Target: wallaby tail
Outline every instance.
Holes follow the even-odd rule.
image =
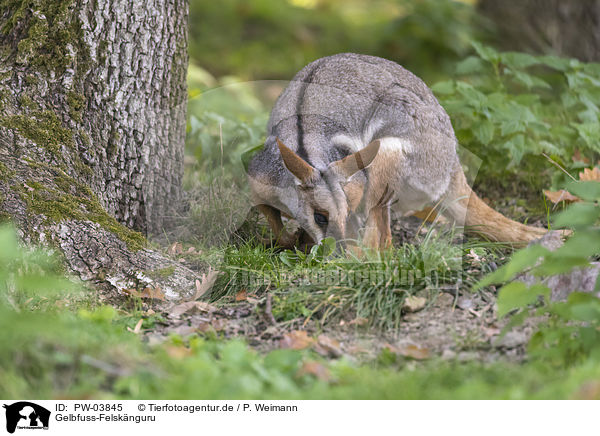
[[[466,231],[478,234],[489,240],[501,242],[510,242],[519,245],[523,245],[546,234],[548,230],[525,225],[508,218],[491,208],[472,191],[459,164],[453,176],[444,200],[445,214],[459,225],[464,225]]]

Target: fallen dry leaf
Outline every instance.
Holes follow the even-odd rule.
[[[314,347],[315,351],[322,355],[326,357],[339,357],[343,354],[340,343],[336,340],[332,339],[325,335],[318,335],[317,342]]]
[[[236,293],[235,298],[235,302],[244,301],[247,299],[247,293],[246,289],[243,289]]]
[[[434,222],[437,216],[437,215],[436,211],[432,208],[431,207],[427,207],[422,210],[414,212],[412,215],[424,221],[430,222]]]
[[[325,381],[329,381],[331,378],[329,371],[325,366],[318,362],[314,361],[305,361],[302,366],[298,371],[297,376],[300,377],[306,375],[312,375],[321,380]]]
[[[307,348],[313,345],[315,341],[314,339],[309,337],[306,331],[296,330],[284,334],[282,339],[280,341],[280,348],[290,348],[295,350],[299,350]]]
[[[481,262],[481,259],[479,255],[472,249],[470,249],[469,253],[466,255],[470,258],[474,260],[473,261],[477,262]]]
[[[406,298],[402,306],[402,311],[411,313],[419,311],[423,309],[426,305],[427,299],[423,297],[419,297],[412,295]]]
[[[218,309],[206,302],[190,301],[188,302],[181,303],[172,307],[167,311],[170,317],[178,317],[185,313],[204,312],[212,313]]]
[[[398,347],[399,353],[400,355],[418,360],[429,359],[430,355],[429,349],[420,347],[413,344],[409,344]]]
[[[144,288],[141,292],[134,289],[122,289],[124,293],[134,297],[140,298],[153,299],[157,299],[163,301],[165,300],[165,296],[160,287],[149,287]]]
[[[215,282],[220,272],[216,270],[214,270],[209,265],[209,269],[207,273],[203,273],[200,280],[196,280],[195,284],[196,286],[196,292],[193,298],[195,301],[203,296],[211,289]]]
[[[589,165],[590,161],[588,158],[584,157],[582,157],[579,149],[575,149],[575,150],[572,157],[573,162],[582,162]]]
[[[220,331],[224,330],[229,322],[230,321],[224,318],[216,318],[211,321],[211,323],[215,331]]]
[[[161,288],[159,287],[146,287],[141,293],[141,298],[145,298],[156,299],[164,301],[165,300],[165,296]]]
[[[498,327],[492,326],[490,327],[484,327],[483,330],[484,335],[488,338],[490,338],[499,335],[501,331]]]
[[[584,383],[573,396],[573,399],[586,400],[600,400],[600,381],[596,380],[592,380]]]
[[[183,252],[183,247],[181,243],[179,242],[175,242],[168,248],[167,252],[168,254],[173,256],[174,255],[182,254]]]
[[[172,345],[168,345],[164,347],[166,351],[169,356],[176,359],[182,359],[190,355],[191,355],[191,349],[181,345],[180,346]]]
[[[576,202],[581,200],[576,196],[563,189],[558,191],[554,191],[544,190],[544,193],[549,200],[553,203],[556,204],[562,201],[569,202]]]
[[[594,168],[590,170],[590,169],[586,168],[581,172],[579,173],[579,177],[581,181],[593,181],[600,182],[600,169],[597,168],[599,167],[594,167]]]
[[[420,360],[429,359],[430,355],[429,349],[420,347],[414,344],[402,344],[395,346],[388,343],[383,347],[391,352],[402,356],[411,358],[416,360]]]
[[[348,324],[351,325],[363,326],[367,324],[368,323],[368,319],[363,317],[357,317],[349,322]]]
[[[348,353],[353,354],[359,354],[368,353],[371,351],[370,350],[362,346],[358,345],[352,345],[348,347],[347,346],[346,350]]]

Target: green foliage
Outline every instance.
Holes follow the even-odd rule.
[[[500,53],[492,48],[473,42],[476,55],[468,57],[456,65],[456,74],[463,78],[436,83],[432,88],[451,118],[459,142],[485,161],[481,173],[485,178],[506,176],[509,172],[521,179],[534,180],[537,187],[547,184],[550,165],[541,154],[546,154],[566,168],[579,168],[581,163],[573,163],[572,159],[577,149],[585,157],[595,160],[600,154],[600,64],[585,64],[576,60],[547,56],[536,56],[514,52]],[[554,184],[564,183],[564,174],[553,170],[556,175]]]
[[[242,0],[225,0],[218,3],[195,0],[190,3],[190,54],[193,61],[218,76],[234,74],[245,79],[289,79],[304,66],[317,58],[343,52],[354,52],[382,56],[398,62],[424,78],[437,78],[451,71],[452,64],[470,51],[469,41],[483,35],[481,21],[472,5],[449,0],[377,0],[366,2],[355,0],[319,0],[313,1],[291,0],[262,0],[250,2]]]
[[[377,53],[377,55],[397,62],[427,81],[438,80],[453,74],[456,63],[472,52],[471,40],[486,40],[491,34],[490,25],[478,14],[472,5],[456,1],[420,1],[396,1],[401,10],[400,16],[385,25]]]
[[[577,292],[570,294],[566,302],[550,302],[550,289],[539,281],[528,288],[523,282],[511,282],[501,288],[498,299],[498,312],[500,316],[516,311],[508,327],[522,323],[528,314],[527,309],[534,303],[542,304],[534,311],[534,315],[542,317],[537,331],[532,338],[529,345],[530,355],[542,359],[555,365],[568,366],[586,359],[592,359],[597,362],[600,357],[600,299],[595,295]],[[479,283],[479,287],[498,282],[503,283],[513,279],[517,274],[525,271],[538,278],[571,272],[574,268],[588,266],[590,258],[597,258],[600,253],[600,229],[597,224],[600,213],[600,182],[572,182],[567,185],[568,190],[582,198],[582,202],[574,204],[554,217],[553,222],[556,226],[570,226],[575,232],[558,250],[550,251],[538,245],[534,245],[515,253],[511,260]],[[596,281],[595,292],[600,291],[600,278]]]

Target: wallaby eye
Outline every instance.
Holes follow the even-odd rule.
[[[320,226],[324,226],[328,224],[328,218],[322,214],[317,212],[315,212],[314,215],[314,219],[316,223]]]

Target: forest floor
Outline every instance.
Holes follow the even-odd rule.
[[[413,294],[408,304],[390,309],[403,314],[396,328],[375,327],[365,318],[360,317],[353,311],[326,321],[318,318],[327,312],[327,301],[321,300],[315,309],[307,303],[299,316],[273,317],[273,294],[264,289],[243,288],[207,303],[191,304],[187,301],[182,304],[143,301],[141,309],[151,314],[157,313],[161,316],[152,327],[142,332],[149,344],[164,342],[173,334],[183,337],[196,334],[225,338],[241,338],[257,351],[266,352],[280,348],[313,349],[326,358],[335,359],[344,356],[353,361],[364,363],[375,360],[383,353],[390,353],[417,361],[439,358],[452,361],[499,362],[520,362],[526,358],[526,346],[534,330],[535,320],[530,318],[524,324],[503,332],[507,319],[498,319],[496,307],[496,290],[492,286],[473,292],[471,284],[483,275],[482,270],[494,270],[497,266],[494,261],[501,262],[511,249],[499,248],[491,258],[480,257],[474,249],[468,250],[462,260],[463,273],[468,280],[443,284],[437,289],[421,289]],[[413,216],[400,218],[393,222],[393,238],[396,249],[405,243],[414,242],[418,233],[425,234],[432,230],[424,227],[421,220]],[[206,264],[194,262],[186,250],[181,250],[177,256],[180,261],[193,269],[205,268]],[[502,209],[514,215],[516,204],[507,200]],[[293,304],[302,303],[305,294],[299,293]]]

